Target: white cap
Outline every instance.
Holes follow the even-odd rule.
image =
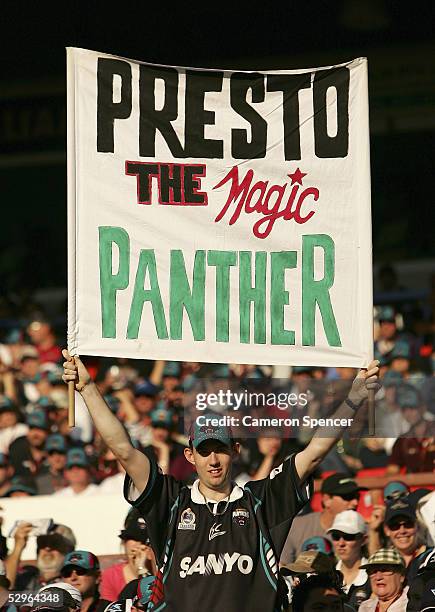
[[[332,525],[327,531],[327,533],[334,531],[340,531],[347,534],[356,534],[358,533],[365,534],[367,530],[366,524],[361,514],[354,510],[346,510],[336,515]]]
[[[78,604],[80,608],[82,601],[82,597],[80,591],[75,587],[65,582],[54,582],[46,585],[39,590],[39,593],[43,592],[50,589],[55,588],[61,589],[67,591],[71,596]]]

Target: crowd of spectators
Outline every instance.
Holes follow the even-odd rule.
[[[421,510],[423,504],[433,504],[434,486],[413,492],[399,480],[405,474],[434,473],[435,443],[435,353],[431,338],[419,336],[403,327],[403,317],[391,305],[376,308],[374,354],[380,362],[383,386],[376,399],[376,438],[368,435],[365,420],[356,423],[321,465],[317,478],[324,476],[320,496],[321,510],[296,517],[280,560],[288,584],[293,611],[306,609],[303,603],[317,597],[331,603],[328,609],[387,610],[424,609],[407,607],[434,581],[433,526],[425,524]],[[67,426],[68,391],[62,380],[62,338],[58,338],[50,321],[39,313],[21,324],[0,329],[0,497],[20,497],[42,495],[77,497],[112,492],[121,494],[124,470],[95,430],[84,406],[77,397],[75,429]],[[240,414],[294,417],[303,412],[317,418],[329,416],[346,395],[355,373],[351,368],[285,367],[93,358],[86,359],[86,364],[112,411],[124,425],[136,447],[154,455],[162,471],[190,484],[196,478],[191,464],[183,457],[192,399],[199,392],[216,395],[221,388],[278,394],[284,391],[296,400],[284,408],[272,403],[261,406],[240,406]],[[130,514],[120,535],[124,550],[124,561],[101,571],[98,558],[90,551],[75,549],[74,534],[65,526],[53,525],[49,534],[38,536],[36,565],[23,566],[21,556],[33,526],[23,522],[14,532],[14,550],[1,549],[6,568],[0,567],[0,589],[35,590],[50,584],[68,584],[79,590],[81,610],[110,609],[110,602],[130,598],[140,610],[158,585],[140,581],[157,573],[145,525],[138,516]],[[290,427],[236,433],[243,445],[234,476],[241,487],[248,480],[264,478],[290,454],[302,448],[313,433],[305,428]],[[398,477],[385,488],[383,504],[373,506],[370,516],[361,516],[357,511],[361,490],[353,478],[368,472]],[[226,402],[215,401],[212,410],[223,415]],[[408,588],[412,577],[412,585],[424,584],[416,595]]]

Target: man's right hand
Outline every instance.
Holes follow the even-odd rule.
[[[16,528],[14,536],[15,544],[16,548],[22,550],[24,549],[27,543],[28,538],[33,528],[32,524],[27,522],[23,522]]]
[[[75,388],[78,392],[82,392],[86,385],[91,382],[91,378],[86,368],[78,356],[71,356],[67,350],[63,348],[62,355],[66,360],[63,364],[64,371],[63,380],[67,384],[73,380],[75,384]]]

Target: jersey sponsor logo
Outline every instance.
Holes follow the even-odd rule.
[[[180,517],[180,521],[178,525],[179,530],[196,530],[196,517],[194,513],[190,507],[183,511]]]
[[[234,523],[240,526],[245,526],[249,521],[249,519],[250,515],[248,510],[244,508],[236,508],[232,513],[232,519]]]
[[[283,468],[283,464],[280,465],[271,471],[269,477],[271,480],[280,473],[282,472]]]
[[[194,560],[190,557],[183,557],[180,562],[180,569],[179,574],[181,578],[185,578],[194,574],[207,575],[229,573],[237,571],[245,575],[250,574],[253,569],[253,560],[251,556],[247,555],[243,555],[238,552],[234,553],[212,554],[206,556],[200,555]]]
[[[210,541],[219,536],[225,535],[227,531],[220,531],[220,529],[222,525],[221,523],[217,524],[218,523],[214,523],[210,529],[209,536],[209,541]]]

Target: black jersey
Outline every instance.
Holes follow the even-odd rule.
[[[205,500],[198,488],[199,480],[190,489],[170,476],[162,475],[153,462],[147,488],[139,495],[127,474],[123,491],[127,501],[139,509],[147,522],[151,543],[159,565],[159,575],[149,610],[186,612],[199,605],[201,610],[233,612],[272,612],[280,609],[283,598],[283,585],[278,572],[278,561],[293,518],[308,500],[312,490],[311,482],[301,485],[295,469],[294,455],[272,471],[268,478],[247,483],[243,489],[234,484],[230,497],[218,503]]]

